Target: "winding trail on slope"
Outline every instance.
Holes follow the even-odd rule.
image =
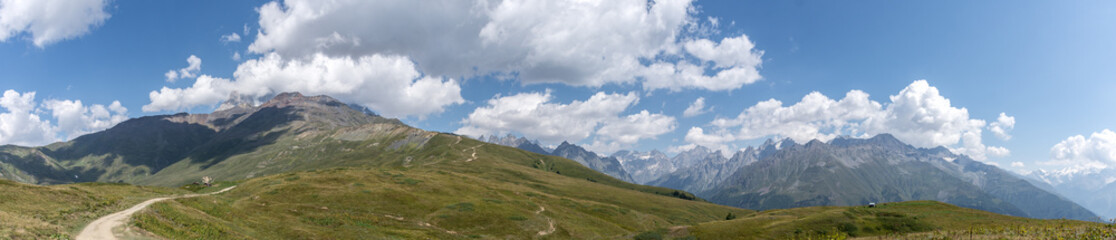
[[[535,214],[543,217],[547,219],[549,226],[547,230],[540,231],[536,234],[539,236],[545,236],[551,234],[556,231],[556,229],[554,221],[549,217],[540,214],[545,211],[544,207],[540,205],[540,209],[536,211],[535,210]]]
[[[187,198],[210,195],[222,193],[231,190],[237,186],[231,186],[222,190],[215,192],[203,194],[190,194],[173,197],[163,197],[150,199],[125,210],[107,215],[92,222],[88,225],[77,235],[75,239],[80,240],[113,239],[119,239],[113,234],[113,229],[124,225],[129,218],[135,213],[154,203],[165,200],[183,198]]]
[[[480,145],[479,145],[464,149],[461,151],[463,152],[471,150],[472,151],[471,158],[466,159],[465,162],[470,162],[477,159],[477,153],[476,149],[481,146],[484,144]]]

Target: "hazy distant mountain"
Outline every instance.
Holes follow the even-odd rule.
[[[663,175],[670,173],[678,169],[667,155],[656,150],[645,152],[622,150],[611,155],[619,160],[624,169],[631,174],[636,183],[642,184],[646,184],[651,181],[657,179]]]
[[[769,140],[758,148],[749,147],[744,151],[738,151],[730,158],[725,158],[721,151],[711,152],[706,148],[699,146],[679,154],[671,161],[679,163],[678,169],[674,171],[648,183],[650,185],[681,189],[696,193],[710,190],[714,188],[741,168],[773,153],[781,147],[795,144],[789,139],[777,142]]]
[[[629,182],[634,182],[632,177],[623,167],[615,157],[602,157],[579,146],[567,142],[563,142],[551,153],[552,155],[562,157],[576,161],[593,169],[622,180]]]
[[[714,202],[751,209],[768,209],[826,205],[858,205],[870,202],[888,202],[918,200],[937,200],[961,206],[1005,214],[1041,218],[1062,218],[1096,220],[1096,215],[1077,204],[1034,186],[1027,181],[998,168],[972,160],[965,156],[954,154],[942,147],[930,149],[915,148],[899,141],[890,135],[882,134],[869,139],[838,138],[828,143],[812,141],[803,145],[784,145],[774,153],[740,169],[713,189],[698,193]]]
[[[514,147],[532,152],[541,154],[550,155],[550,151],[547,150],[540,146],[537,141],[531,141],[524,137],[520,138],[510,134],[506,135],[508,136],[502,137],[490,136],[484,137],[482,136],[480,140],[491,143],[507,146]]]
[[[573,160],[590,168],[606,174],[613,177],[632,183],[636,182],[616,157],[603,157],[595,153],[576,145],[564,142],[553,150],[549,151],[540,146],[537,142],[515,136],[510,134],[504,137],[488,136],[482,136],[480,140],[491,143],[514,147],[536,153],[562,157]]]
[[[1116,218],[1116,169],[1107,169],[1093,168],[1089,169],[1070,169],[1050,171],[1044,170],[1037,170],[1026,176],[1030,178],[1038,185],[1047,184],[1053,190],[1091,210],[1106,219]]]

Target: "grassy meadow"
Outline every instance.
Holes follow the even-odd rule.
[[[88,183],[47,186],[32,185],[0,180],[0,239],[70,239],[85,225],[99,217],[128,208],[150,198],[187,193],[183,190],[161,187],[135,186],[126,184]]]

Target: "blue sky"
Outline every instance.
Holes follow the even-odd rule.
[[[232,91],[261,98],[270,93],[293,90],[330,95],[364,105],[423,129],[466,134],[516,134],[554,144],[566,139],[604,153],[622,149],[677,151],[696,144],[731,151],[771,138],[828,139],[838,135],[866,136],[887,131],[916,146],[943,145],[1014,171],[1116,165],[1116,134],[1104,130],[1115,128],[1116,116],[1109,106],[1116,102],[1116,3],[1105,1],[1050,2],[1046,1],[844,2],[816,1],[617,1],[601,3],[465,1],[408,3],[369,1],[325,3],[313,1],[232,1],[203,4],[189,2],[84,0],[62,5],[105,14],[103,20],[40,13],[74,11],[42,1],[15,1],[0,8],[0,74],[0,91],[12,90],[1,113],[0,144],[39,145],[103,129],[126,118],[186,111],[206,114]],[[847,105],[813,102],[790,108],[814,91],[838,102],[855,89],[867,98],[850,97]],[[778,100],[785,109],[740,114],[768,99]],[[683,112],[699,98],[705,99],[702,114],[687,116]],[[650,69],[657,63],[677,69],[669,75],[653,75]],[[183,71],[190,55],[202,60],[199,69]],[[736,69],[746,73],[722,79],[716,74]],[[168,70],[190,76],[167,81]],[[995,124],[1002,112],[1013,121]],[[709,52],[701,52],[702,41],[712,44]],[[234,32],[240,41],[221,40]],[[949,105],[933,105],[934,100],[948,99]],[[997,125],[1009,139],[993,132]],[[111,107],[116,100],[126,111]],[[680,71],[693,66],[698,72]]]

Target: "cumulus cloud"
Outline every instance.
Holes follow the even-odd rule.
[[[13,90],[6,90],[0,100],[0,107],[6,109],[6,112],[0,114],[0,144],[12,144],[26,146],[34,146],[46,144],[53,141],[55,129],[48,120],[42,119],[34,112],[35,108],[35,101],[34,103],[35,92],[30,92],[22,94]]]
[[[641,112],[623,117],[609,120],[604,122],[602,126],[595,132],[601,139],[614,141],[620,144],[633,144],[642,139],[652,139],[660,135],[673,131],[676,125],[676,118],[660,114],[651,114],[646,110],[642,110]]]
[[[692,144],[687,144],[675,146],[671,146],[666,149],[666,152],[675,154],[691,150],[697,147],[699,145],[695,144],[691,143]]]
[[[240,42],[242,37],[238,34],[234,32],[235,33],[231,33],[224,35],[223,34],[220,38],[221,43]]]
[[[61,140],[69,140],[82,135],[109,128],[128,119],[127,115],[127,109],[123,107],[119,101],[114,101],[107,107],[100,104],[95,104],[88,106],[84,105],[81,100],[48,100],[43,103],[43,108],[51,111],[53,116],[57,121],[57,129],[61,135]]]
[[[1016,161],[1011,163],[1011,166],[1017,168],[1021,168],[1025,166],[1026,165],[1022,162]]]
[[[110,15],[105,10],[108,0],[5,0],[0,2],[0,42],[19,36],[26,33],[35,46],[42,48],[48,45],[59,41],[78,37],[88,33],[93,28],[103,23]]]
[[[396,54],[409,57],[428,74],[439,76],[472,76],[492,74],[514,76],[523,83],[561,83],[579,86],[594,86],[642,83],[645,89],[687,89],[732,90],[762,79],[758,72],[762,54],[744,34],[713,41],[687,29],[701,29],[696,7],[688,0],[646,1],[642,0],[594,1],[451,1],[328,1],[288,0],[265,4],[259,8],[260,31],[248,49],[256,54],[275,53],[289,57],[303,57],[321,53],[331,57],[357,57],[375,54]],[[716,26],[713,20],[703,24]]]
[[[605,152],[614,151],[620,147],[635,143],[642,139],[653,138],[674,130],[677,121],[672,117],[645,111],[625,116],[620,115],[639,100],[636,93],[621,94],[617,93],[609,94],[598,92],[585,101],[576,100],[567,104],[555,103],[551,91],[543,92],[521,93],[509,96],[498,96],[487,101],[487,106],[478,107],[463,121],[464,127],[457,129],[455,133],[476,137],[484,135],[500,135],[515,132],[532,139],[537,139],[546,143],[554,143],[562,141],[579,142],[594,136],[592,143],[585,147],[595,151]]]
[[[20,93],[13,90],[6,90],[0,100],[0,107],[7,111],[0,114],[0,144],[11,144],[25,146],[36,146],[43,145],[57,141],[66,141],[81,135],[106,129],[127,120],[127,109],[122,106],[119,101],[115,101],[107,107],[101,104],[85,105],[79,100],[48,100],[40,105],[35,100],[35,92]],[[57,121],[57,125],[53,124],[49,119],[43,118],[39,114],[47,112]]]
[[[1042,163],[1046,165],[1066,166],[1068,168],[1078,169],[1091,168],[1104,168],[1116,166],[1116,132],[1107,129],[1101,131],[1092,133],[1088,138],[1082,135],[1077,135],[1069,137],[1053,146],[1050,151],[1051,153],[1050,160]]]
[[[738,140],[737,136],[727,132],[726,130],[722,129],[712,133],[707,134],[704,129],[697,127],[691,127],[685,136],[684,140],[692,144],[677,147],[677,149],[691,149],[697,146],[702,146],[716,150],[721,150],[723,154],[729,154],[731,151],[728,142]]]
[[[228,79],[214,77],[207,75],[202,75],[196,79],[193,85],[187,88],[172,88],[164,87],[157,91],[153,91],[149,93],[150,103],[142,107],[142,111],[149,112],[177,110],[183,110],[202,105],[213,105],[228,98],[230,93],[235,91],[235,85]]]
[[[187,59],[188,66],[177,70],[170,70],[164,74],[167,82],[174,82],[178,79],[195,78],[200,70],[202,61],[200,58],[194,55],[190,55]]]
[[[696,116],[712,111],[712,108],[706,109],[705,106],[705,102],[703,97],[699,97],[688,107],[683,111],[683,117],[691,117]]]
[[[815,139],[827,141],[841,135],[867,137],[883,133],[890,133],[900,140],[917,147],[947,146],[955,152],[968,155],[976,160],[985,160],[988,156],[999,157],[1010,155],[1010,151],[1004,147],[987,146],[982,143],[982,129],[987,125],[984,120],[970,118],[967,108],[956,108],[925,80],[919,80],[910,84],[895,95],[889,97],[890,103],[884,104],[870,100],[868,94],[859,90],[853,90],[846,93],[844,98],[835,100],[817,92],[812,92],[793,105],[785,106],[781,101],[773,99],[760,102],[746,109],[735,118],[717,118],[710,123],[715,130],[715,134],[706,134],[703,128],[694,127],[686,136],[687,142],[708,146],[721,146],[732,141],[757,139],[768,137],[788,137],[797,142],[805,142]]]
[[[868,99],[868,94],[858,90],[853,90],[848,92],[844,98],[838,101],[829,98],[821,93],[813,92],[803,97],[800,102],[793,105],[784,107],[782,102],[774,99],[763,101],[746,109],[735,118],[716,118],[711,124],[721,129],[727,129],[739,127],[734,134],[735,138],[716,138],[724,141],[757,139],[770,136],[789,137],[798,142],[806,142],[813,139],[827,141],[839,135],[859,135],[863,133],[861,121],[882,113],[880,104]]]
[[[1003,140],[1011,140],[1011,135],[1007,132],[1014,128],[1015,123],[1015,119],[1013,116],[1009,116],[1004,113],[1000,113],[1000,114],[996,121],[989,125],[989,130],[995,134],[999,138]]]
[[[729,90],[753,83],[761,79],[758,68],[761,63],[762,51],[754,50],[754,44],[744,35],[736,37],[724,38],[719,44],[706,39],[699,39],[688,41],[683,45],[686,52],[700,60],[702,67],[685,61],[673,63],[661,62],[650,65],[642,76],[646,79],[644,88],[650,90],[663,88],[677,91],[686,88],[695,88],[711,90]],[[705,75],[707,68],[717,72],[713,75]],[[708,68],[703,65],[711,65],[713,68]]]
[[[455,80],[426,76],[417,71],[415,64],[406,57],[391,55],[375,55],[356,58],[344,57],[330,57],[319,53],[308,59],[285,59],[274,52],[261,58],[249,60],[239,65],[234,74],[234,79],[217,78],[205,75],[198,77],[193,86],[185,88],[164,88],[149,93],[150,104],[143,106],[143,110],[149,112],[187,109],[198,106],[215,105],[225,99],[234,91],[250,97],[261,97],[280,92],[296,91],[309,95],[328,95],[344,101],[363,105],[385,116],[397,117],[414,116],[422,117],[426,115],[443,111],[446,106],[465,102],[460,95],[460,86]]]

